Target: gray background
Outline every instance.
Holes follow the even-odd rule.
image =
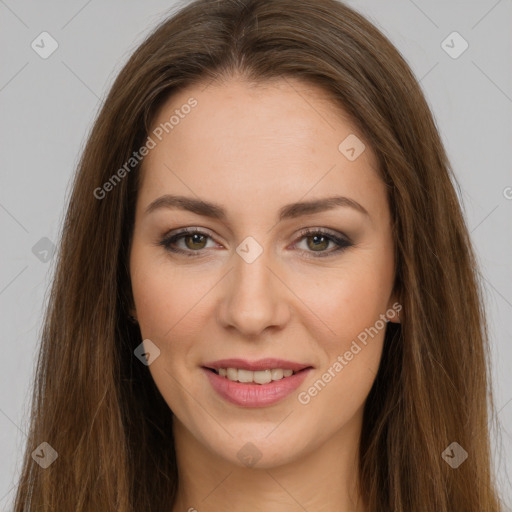
[[[20,470],[20,457],[26,441],[29,400],[44,304],[52,272],[51,244],[57,242],[72,175],[95,115],[115,76],[145,35],[178,4],[164,0],[130,1],[115,0],[32,1],[0,0],[0,109],[1,177],[0,200],[0,226],[2,237],[2,264],[0,270],[0,299],[3,355],[0,360],[0,510],[11,510],[15,482]],[[510,504],[512,494],[508,476],[512,474],[512,353],[510,318],[512,314],[512,67],[512,0],[433,1],[407,0],[354,0],[346,2],[368,17],[389,37],[408,61],[424,90],[462,189],[461,200],[483,272],[489,318],[496,403],[502,434],[493,436],[501,490]],[[52,55],[44,60],[30,46],[43,30],[49,32],[59,45]],[[455,30],[470,44],[458,58],[452,58],[441,44]],[[448,39],[452,54],[462,48],[460,39]]]

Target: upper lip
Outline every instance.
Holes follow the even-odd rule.
[[[280,369],[290,369],[296,372],[311,367],[311,365],[275,358],[266,358],[253,361],[237,358],[232,358],[228,359],[224,359],[205,363],[204,367],[217,370],[220,368],[231,368],[248,370],[253,371],[258,371],[275,368]]]

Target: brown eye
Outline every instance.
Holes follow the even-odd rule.
[[[323,235],[312,235],[305,238],[309,241],[308,242],[307,244],[310,249],[315,250],[319,249],[317,250],[327,249],[328,245],[331,240],[327,237]]]
[[[345,235],[338,235],[319,229],[302,231],[299,241],[306,240],[306,248],[298,248],[309,257],[326,257],[342,251],[347,248],[353,245]],[[187,256],[200,256],[204,254],[203,250],[207,248],[208,239],[213,240],[208,234],[193,228],[189,228],[170,236],[168,236],[158,243],[170,252],[183,254]],[[333,244],[332,250],[328,250],[329,244]],[[183,246],[179,246],[180,241],[183,241]]]
[[[203,249],[207,248],[206,243],[211,237],[207,234],[195,229],[186,229],[176,234],[166,237],[157,244],[164,247],[168,252],[181,253],[190,256],[200,256]],[[183,240],[183,244],[181,247],[177,244]]]
[[[304,239],[306,243],[306,249],[299,248],[310,257],[327,257],[341,252],[347,248],[352,246],[354,244],[345,235],[339,234],[334,234],[323,229],[310,229],[302,232],[299,240],[299,244]],[[331,242],[334,246],[334,250],[327,250]]]
[[[187,248],[193,250],[199,250],[204,248],[207,236],[196,233],[197,234],[187,235],[181,237],[184,241]]]

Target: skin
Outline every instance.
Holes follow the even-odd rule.
[[[321,88],[288,78],[256,85],[234,76],[220,83],[194,85],[169,98],[153,121],[156,128],[193,96],[199,103],[144,158],[130,257],[130,269],[136,316],[144,339],[150,339],[161,351],[149,367],[153,379],[174,414],[174,431],[179,473],[179,492],[173,511],[266,511],[364,511],[357,489],[357,454],[364,402],[377,374],[386,329],[381,329],[308,404],[299,403],[297,394],[311,387],[350,347],[352,342],[397,302],[392,293],[394,281],[393,241],[385,186],[378,176],[376,159],[368,144],[357,160],[349,161],[337,147],[351,133],[364,140],[342,110],[336,107]],[[205,362],[230,357],[253,359],[276,357],[308,364],[315,368],[299,388],[275,405],[259,408],[244,408],[225,401],[212,388],[201,367]],[[279,222],[276,215],[284,204],[334,196],[347,196],[366,208],[368,216],[347,206]],[[164,194],[177,194],[219,203],[228,211],[225,222],[174,208],[160,208],[146,214],[147,206]],[[169,252],[158,242],[185,227],[197,227],[209,237],[196,240],[189,236],[175,242],[173,246],[202,255],[194,257]],[[354,245],[333,254],[336,244],[322,239],[315,244],[314,235],[300,236],[303,228],[324,228],[348,236]],[[264,252],[250,265],[235,250],[247,236],[253,236]],[[261,456],[255,466],[246,466],[236,455],[248,442],[254,443]]]

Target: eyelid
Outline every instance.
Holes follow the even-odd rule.
[[[297,249],[302,253],[308,254],[308,257],[316,259],[324,257],[328,257],[334,254],[344,252],[342,251],[354,245],[350,238],[343,233],[329,228],[321,227],[308,227],[300,230],[292,245],[292,247],[308,236],[317,235],[324,236],[337,245],[334,250],[326,251],[306,251],[302,249]],[[203,252],[206,248],[195,251],[176,248],[171,249],[170,246],[172,241],[181,239],[187,235],[191,235],[196,234],[205,235],[216,243],[215,236],[212,235],[208,229],[200,227],[192,226],[168,231],[157,244],[164,247],[165,250],[172,253],[195,257],[204,256]]]
[[[309,251],[299,250],[307,255],[306,257],[315,259],[322,258],[326,258],[341,254],[346,249],[353,246],[354,244],[348,236],[341,232],[329,228],[319,227],[303,228],[299,233],[299,236],[293,244],[293,247],[304,238],[317,234],[324,236],[331,241],[336,244],[337,247],[333,250],[327,251]]]
[[[351,239],[347,235],[342,232],[330,228],[320,227],[308,227],[303,229],[299,231],[299,239],[307,235],[318,234],[318,233],[323,234],[338,240],[347,242],[348,243],[352,243]]]

